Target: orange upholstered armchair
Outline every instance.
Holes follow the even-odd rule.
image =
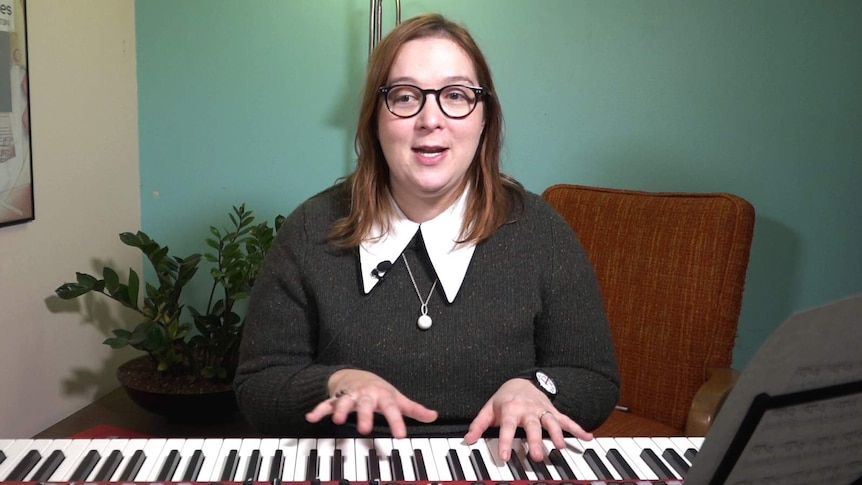
[[[554,185],[544,191],[543,197],[563,215],[580,239],[595,268],[604,298],[619,363],[621,382],[620,406],[628,411],[617,411],[594,433],[598,436],[704,436],[738,374],[730,368],[754,226],[754,207],[744,199],[727,193],[659,193],[570,185]]]

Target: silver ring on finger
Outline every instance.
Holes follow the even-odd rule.
[[[550,411],[546,410],[545,410],[538,415],[538,420],[541,425],[542,421],[542,420],[545,416],[546,415],[550,413]]]

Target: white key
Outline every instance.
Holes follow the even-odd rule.
[[[677,448],[677,450],[682,457],[691,465],[693,464],[689,458],[685,456],[685,452],[689,449],[699,450],[703,442],[703,438],[687,437],[671,437],[670,440]]]
[[[293,471],[297,460],[297,452],[299,439],[295,438],[282,438],[278,440],[276,451],[281,451],[283,456],[283,468],[280,477],[283,481],[288,481],[292,480]]]
[[[565,449],[560,450],[563,456],[576,476],[577,480],[597,480],[598,478],[583,457],[583,450],[578,439],[571,437],[564,437],[567,445]]]
[[[385,438],[375,438],[373,440],[374,448],[378,458],[380,475],[380,481],[392,481],[391,454],[393,447],[391,439]]]
[[[264,438],[260,440],[260,445],[259,449],[260,451],[261,463],[259,475],[259,480],[264,481],[270,481],[272,460],[278,447],[278,438]]]
[[[180,451],[180,459],[172,477],[169,477],[168,481],[178,482],[183,480],[195,451],[202,450],[204,439],[200,438],[194,439],[186,439]]]
[[[430,443],[430,440],[426,438],[414,438],[410,440],[414,450],[421,450],[422,458],[421,462],[426,471],[428,481],[442,481],[438,472],[433,450]],[[415,451],[414,452],[414,459],[418,460],[415,455]]]
[[[495,481],[512,481],[514,478],[506,463],[501,460],[498,455],[498,438],[491,439],[480,439],[475,443],[468,446],[472,450],[477,450],[482,457],[491,479]]]
[[[307,474],[309,470],[307,469],[309,456],[312,451],[316,449],[316,439],[304,438],[298,440],[296,458],[293,475],[291,481],[308,481]],[[316,477],[316,472],[317,462],[311,464],[312,466],[311,475]]]
[[[203,453],[203,461],[197,477],[194,481],[219,481],[218,475],[217,468],[221,454],[221,450],[226,440],[219,438],[209,438],[204,440],[201,449]]]
[[[148,441],[147,439],[129,439],[127,440],[110,440],[113,441],[118,441],[117,445],[118,447],[122,445],[121,451],[122,451],[123,458],[118,467],[108,481],[114,482],[119,481],[131,461],[132,458],[136,451],[142,451],[145,447]],[[57,481],[69,481],[65,478]],[[133,480],[133,477],[129,477],[129,481]],[[126,442],[123,446],[122,442]]]
[[[533,481],[538,481],[538,477],[526,457],[528,446],[525,440],[518,438],[513,438],[512,447],[515,454],[511,459],[517,459],[525,470],[528,480]]]
[[[229,438],[223,440],[216,457],[214,466],[211,470],[207,469],[212,472],[210,476],[204,476],[202,472],[200,481],[223,481],[222,475],[229,457],[232,451],[238,452],[242,444],[242,439],[236,438]],[[239,471],[238,465],[232,476],[227,478],[226,481],[235,481]]]
[[[254,451],[259,450],[260,444],[260,439],[252,438],[247,438],[242,440],[239,450],[239,459],[236,478],[240,481],[245,481],[250,461]],[[252,481],[258,481],[257,477],[253,477]]]
[[[433,458],[438,477],[437,480],[446,481],[453,481],[454,479],[451,473],[447,461],[447,457],[449,449],[449,444],[447,438],[430,438],[428,441],[430,445],[432,453],[430,458]]]
[[[157,469],[160,463],[158,459],[160,456],[162,450],[167,443],[167,439],[148,439],[142,449],[146,457],[146,459],[135,477],[130,478],[131,481],[144,481],[149,482],[154,480],[149,478],[154,469]]]
[[[393,450],[394,449],[398,451],[401,459],[404,476],[404,481],[413,481],[417,480],[416,474],[413,465],[413,449],[411,440],[407,438],[403,438],[401,439],[392,439]]]
[[[170,438],[165,440],[164,445],[146,473],[142,473],[137,481],[153,482],[160,481],[158,477],[164,466],[169,455],[173,452],[179,452],[184,445],[185,439],[179,438]],[[170,481],[170,476],[168,479],[163,481]]]
[[[14,442],[8,445],[4,451],[6,459],[0,466],[0,481],[4,480],[14,468],[23,456],[33,447],[36,440],[28,439],[24,439],[20,440],[14,440]],[[43,446],[47,446],[46,442]]]
[[[475,481],[479,479],[478,476],[471,463],[470,456],[470,451],[468,447],[464,446],[462,438],[448,438],[449,448],[455,451],[459,460],[461,468],[462,469],[466,480],[471,481]]]
[[[617,444],[617,448],[624,457],[629,465],[635,472],[639,479],[658,480],[658,475],[640,458],[641,448],[636,444],[632,438],[619,437],[617,438],[612,438]]]
[[[70,480],[75,477],[73,476],[81,464],[91,452],[97,452],[99,457],[98,461],[89,474],[83,479],[85,480],[95,475],[106,457],[103,450],[109,445],[112,440],[106,439],[95,439],[89,441],[85,447],[80,452],[75,462],[68,471],[67,477],[65,481]]]
[[[332,469],[335,446],[335,438],[329,438],[327,439],[317,439],[318,469],[318,473],[317,477],[322,481],[332,481]]]
[[[615,480],[621,480],[621,476],[613,465],[607,460],[606,451],[600,443],[599,437],[591,440],[582,440],[575,438],[565,438],[567,442],[574,444],[577,443],[576,447],[584,451],[591,450],[595,452],[598,458]]]
[[[65,456],[64,460],[47,481],[53,482],[62,481],[67,481],[70,476],[78,466],[79,462],[89,450],[90,444],[90,439],[75,439],[73,440],[65,440],[70,442],[62,449]],[[99,469],[100,464],[95,468],[94,473]],[[108,455],[102,454],[102,460]]]
[[[354,459],[357,481],[369,481],[368,468],[368,453],[373,447],[373,440],[366,438],[360,438],[355,440],[354,441]]]
[[[346,438],[336,439],[335,445],[336,449],[341,451],[342,459],[342,478],[350,481],[354,481],[357,474],[357,466],[355,453],[355,440]]]
[[[68,439],[56,439],[50,441],[48,445],[44,447],[40,453],[41,454],[41,458],[29,472],[24,481],[33,481],[35,475],[51,454],[58,450],[62,452],[72,441]],[[66,461],[65,457],[63,461]]]
[[[660,461],[673,475],[673,477],[679,479],[684,478],[673,468],[668,461],[664,459],[663,454],[664,450],[670,448],[675,450],[675,447],[668,438],[654,437],[656,438],[642,437],[636,437],[632,440],[643,450],[649,449],[653,451]]]

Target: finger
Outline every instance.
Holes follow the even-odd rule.
[[[566,447],[566,445],[562,429],[558,421],[556,414],[552,412],[548,412],[547,414],[540,415],[540,423],[547,432],[550,439],[556,448],[560,449]]]
[[[523,427],[526,434],[526,439],[529,446],[529,453],[531,458],[536,461],[542,461],[545,455],[542,440],[542,426],[540,422],[538,414],[533,415],[529,414],[524,417],[524,423]]]
[[[339,397],[333,398],[333,402],[332,407],[333,407],[332,418],[333,423],[338,424],[344,424],[347,420],[349,414],[354,411],[356,404],[356,398],[349,394],[345,394]]]
[[[307,421],[311,423],[317,423],[326,416],[332,414],[333,408],[333,399],[328,399],[318,404],[318,405],[313,409],[305,415]]]
[[[396,403],[402,414],[415,420],[425,423],[430,423],[436,420],[438,416],[437,411],[428,408],[416,402],[411,400],[400,394],[396,398]]]
[[[487,405],[480,410],[480,411],[471,423],[464,437],[465,442],[472,444],[478,441],[484,432],[492,425],[494,420],[492,405]]]
[[[580,439],[588,441],[593,439],[593,434],[584,430],[584,429],[573,420],[564,414],[559,414],[555,413],[555,417],[560,427],[574,436]]]
[[[508,417],[504,416],[500,424],[498,435],[498,455],[501,460],[505,461],[509,460],[512,454],[512,445],[518,423],[513,417],[509,416]]]
[[[357,398],[354,410],[356,414],[357,430],[360,434],[368,434],[372,431],[375,409],[374,399],[367,395],[363,395]]]
[[[407,436],[406,427],[401,411],[394,402],[390,402],[381,406],[380,412],[386,419],[390,429],[393,438],[404,438]]]

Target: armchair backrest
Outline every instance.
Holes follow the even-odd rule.
[[[693,396],[706,379],[707,367],[730,367],[753,233],[754,207],[743,198],[727,193],[659,193],[561,184],[552,186],[543,192],[543,197],[563,215],[580,239],[597,273],[610,323],[621,374],[621,404],[632,412],[683,430]]]

